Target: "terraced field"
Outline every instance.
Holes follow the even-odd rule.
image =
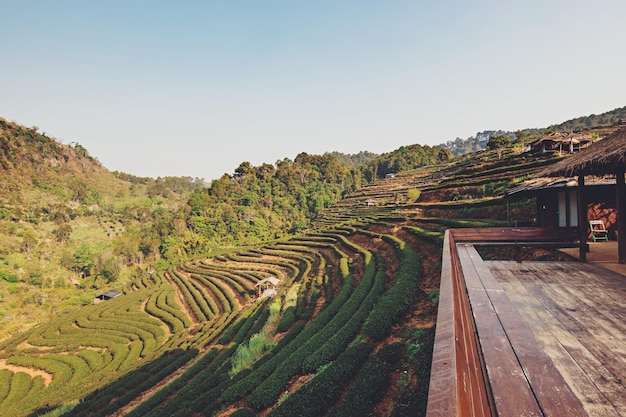
[[[492,212],[502,212],[502,202],[494,190],[521,180],[552,160],[537,158],[529,161],[513,155],[503,162],[487,152],[472,159],[463,157],[448,165],[422,169],[375,182],[324,212],[311,229],[290,239],[183,264],[139,279],[126,289],[123,296],[64,315],[0,344],[0,408],[5,416],[25,416],[75,402],[71,416],[225,416],[420,415],[424,414],[438,290],[441,239],[446,227],[494,223]],[[270,277],[278,280],[275,296],[265,298],[256,285]],[[458,210],[476,205],[485,215],[482,220],[457,218]],[[408,190],[416,188],[422,192],[419,202],[406,201]],[[372,207],[363,204],[368,198],[377,201]]]

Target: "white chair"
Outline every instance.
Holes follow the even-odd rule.
[[[608,241],[608,232],[604,225],[603,220],[590,220],[589,223],[591,234],[592,241],[595,242],[600,241],[598,240]]]

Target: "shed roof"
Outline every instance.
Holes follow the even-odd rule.
[[[281,281],[277,278],[273,277],[269,277],[261,280],[256,283],[255,286],[258,287],[264,284],[268,284],[267,283],[274,285],[275,287]]]
[[[543,190],[557,190],[572,187],[578,187],[578,180],[574,177],[539,177],[525,181],[514,187],[506,191],[504,195],[509,196]],[[587,178],[586,183],[587,186],[613,185],[617,184],[614,177],[604,177],[592,176]]]
[[[118,296],[122,295],[122,293],[118,291],[114,290],[110,290],[98,296],[100,298],[114,298]]]
[[[560,161],[540,172],[538,176],[558,177],[561,176],[570,177],[580,175],[604,175],[626,170],[626,128],[623,128],[601,140],[597,141],[587,148]]]

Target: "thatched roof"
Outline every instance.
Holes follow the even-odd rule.
[[[281,281],[277,278],[273,277],[268,277],[270,278],[266,278],[259,281],[255,284],[256,287],[260,287],[264,285],[270,284],[274,286],[279,285],[277,284]]]
[[[569,177],[581,175],[600,175],[613,174],[619,171],[626,171],[626,128],[623,128],[601,140],[596,142],[587,148],[577,153],[562,160],[540,172],[537,176],[546,176],[551,177],[560,176]]]
[[[544,177],[536,177],[525,181],[505,192],[505,196],[526,195],[529,193],[534,193],[547,190],[552,191],[559,191],[568,188],[573,188],[578,187],[578,181],[576,177]],[[590,176],[585,179],[585,186],[614,186],[616,182],[614,177],[606,177]]]

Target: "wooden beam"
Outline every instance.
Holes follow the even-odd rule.
[[[454,239],[449,230],[445,232],[443,251],[440,296],[436,328],[426,417],[493,417],[497,415],[489,395],[484,367],[480,357],[480,353],[466,287],[461,274]]]
[[[617,184],[616,189],[617,194],[616,198],[617,204],[617,219],[618,241],[618,260],[620,264],[626,264],[626,188],[624,176],[624,171],[621,170],[616,173],[616,182]]]
[[[579,175],[578,180],[578,224],[580,235],[579,258],[581,262],[586,262],[587,244],[587,222],[588,210],[585,197],[585,184],[584,175]]]

